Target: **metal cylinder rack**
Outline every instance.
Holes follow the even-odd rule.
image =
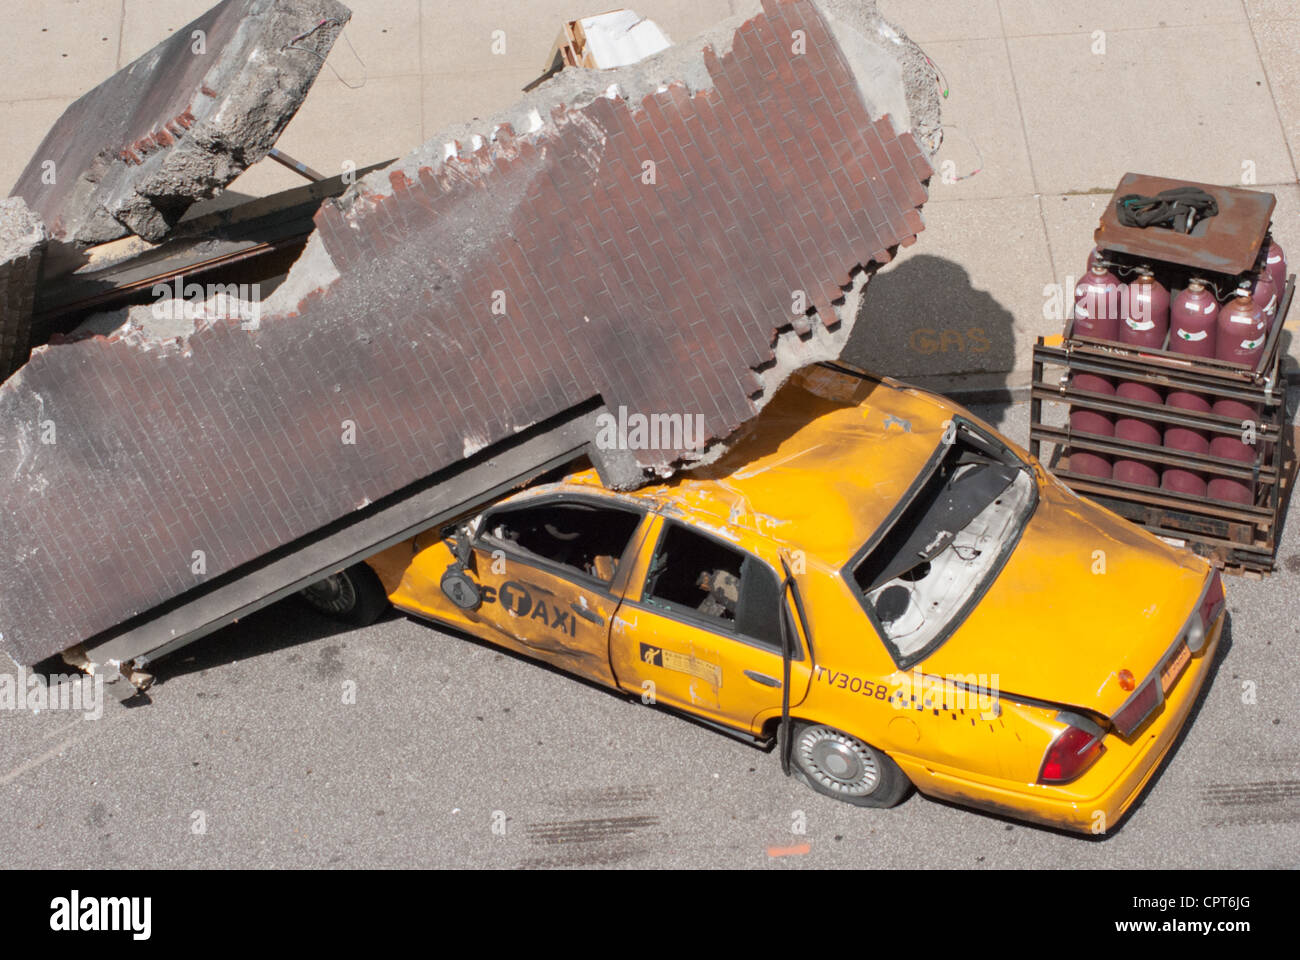
[[[1031,399],[1030,452],[1074,490],[1168,540],[1186,546],[1232,572],[1261,575],[1271,571],[1286,503],[1295,479],[1295,441],[1289,421],[1280,336],[1295,293],[1295,275],[1288,278],[1264,348],[1255,366],[1168,350],[1168,339],[1162,348],[1140,347],[1078,335],[1072,315],[1061,338],[1039,338],[1033,352]],[[1106,218],[1096,236],[1104,264],[1123,272],[1143,262],[1174,276],[1205,275],[1205,266],[1180,257],[1168,231],[1158,231],[1159,250],[1142,251],[1140,235],[1108,250]],[[1096,432],[1106,418],[1144,422],[1159,436],[1174,428],[1219,440],[1219,454],[1228,446],[1245,454],[1240,459],[1133,439],[1132,429],[1125,437]],[[1267,215],[1261,227],[1235,245],[1236,270],[1225,264],[1211,275],[1231,285],[1244,262],[1254,266],[1267,246]],[[1199,397],[1219,412],[1148,401],[1168,392]],[[1143,470],[1126,469],[1122,480],[1095,466],[1109,461],[1143,465]],[[1184,483],[1131,483],[1132,476],[1169,476],[1169,470]],[[1065,405],[1064,413],[1044,419],[1045,404]],[[1129,384],[1127,391],[1100,392],[1106,384]],[[1186,483],[1188,477],[1204,479],[1207,490],[1201,494],[1198,482]],[[1230,489],[1241,503],[1225,497]],[[1247,192],[1216,188],[1232,195]],[[1053,449],[1043,457],[1044,442]],[[1130,186],[1123,180],[1117,195]]]

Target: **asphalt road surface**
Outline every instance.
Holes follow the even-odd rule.
[[[1097,839],[1060,834],[913,796],[894,810],[858,809],[821,796],[782,776],[776,756],[477,642],[395,615],[365,629],[345,632],[292,601],[268,609],[159,663],[151,703],[130,710],[110,701],[98,721],[61,711],[0,713],[0,848],[9,867],[821,867],[994,868],[1021,867],[1294,867],[1300,863],[1300,670],[1300,524],[1291,518],[1275,576],[1261,581],[1227,578],[1232,635],[1182,741],[1133,814],[1113,834]],[[1028,435],[1024,404],[978,410],[1021,443]]]

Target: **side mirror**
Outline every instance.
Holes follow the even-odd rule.
[[[444,539],[448,544],[454,557],[453,563],[447,568],[440,581],[440,587],[445,596],[457,607],[466,611],[477,609],[482,603],[481,587],[470,577],[467,569],[472,558],[472,534],[468,525],[462,524],[458,526],[446,528],[442,531]]]
[[[463,568],[454,564],[446,570],[440,581],[440,587],[445,596],[458,608],[469,611],[477,609],[482,603],[480,586],[470,578]]]

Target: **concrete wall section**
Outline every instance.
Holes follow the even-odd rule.
[[[113,334],[49,345],[0,390],[0,470],[15,480],[0,489],[0,541],[20,547],[0,558],[1,648],[28,662],[81,640],[310,533],[456,461],[599,394],[610,409],[700,422],[702,434],[629,450],[644,470],[664,473],[700,456],[699,439],[723,440],[749,420],[795,366],[839,350],[868,266],[915,239],[931,167],[912,134],[868,106],[905,99],[902,89],[882,89],[879,73],[860,78],[813,0],[771,0],[704,46],[688,43],[648,63],[599,74],[572,74],[534,92],[508,127],[497,122],[450,145],[440,136],[319,212],[315,237],[257,319],[204,319],[182,329],[133,318]],[[32,424],[56,423],[58,443],[42,443]]]

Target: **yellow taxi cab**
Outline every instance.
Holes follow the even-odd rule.
[[[397,607],[764,745],[779,744],[783,768],[819,792],[861,806],[894,806],[911,791],[1029,821],[1082,832],[1105,833],[1128,811],[1173,744],[1211,668],[1225,620],[1223,583],[1213,567],[1074,494],[1017,446],[956,404],[894,381],[823,365],[797,373],[717,461],[629,493],[607,489],[590,468],[515,494],[466,522],[402,542],[308,590],[319,609],[364,623],[390,602]]]

